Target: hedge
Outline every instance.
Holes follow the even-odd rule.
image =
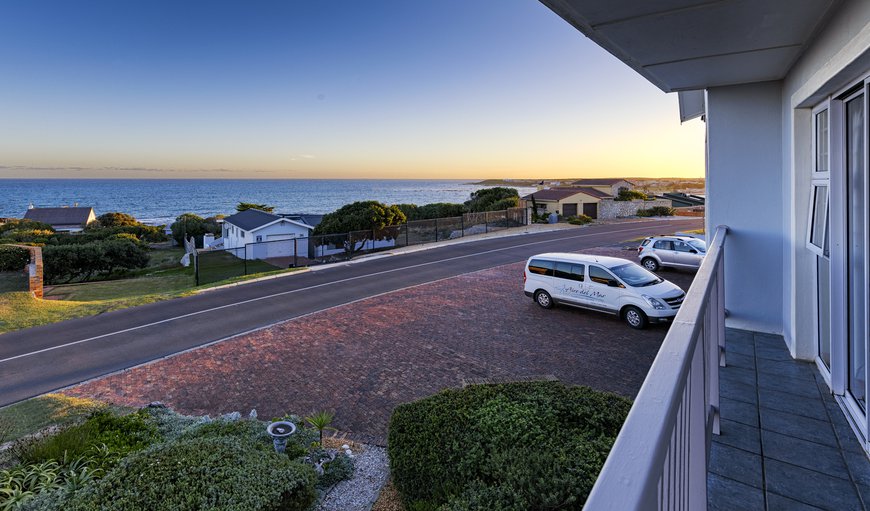
[[[305,511],[316,498],[316,476],[312,468],[268,450],[252,449],[250,443],[227,437],[209,437],[162,443],[132,454],[121,461],[118,466],[93,485],[74,494],[62,504],[66,511],[87,511],[98,509],[106,511],[161,510],[184,511],[202,510]]]
[[[391,417],[388,439],[388,451],[393,480],[407,509],[488,509],[497,510],[560,509],[581,509],[630,407],[630,401],[614,394],[595,391],[587,387],[574,387],[552,382],[468,386],[460,390],[447,390],[426,399],[398,406]]]
[[[0,271],[6,271],[10,272],[15,271],[23,271],[30,261],[30,254],[28,250],[20,247],[8,246],[0,245]]]
[[[641,209],[637,211],[636,215],[640,217],[665,216],[673,216],[675,212],[674,208],[669,207],[665,206],[656,206],[646,209]]]
[[[73,245],[48,245],[43,248],[44,274],[46,282],[54,284],[66,281],[79,280],[86,281],[96,274],[109,274],[117,270],[126,270],[146,267],[149,259],[147,251],[140,244],[127,239],[113,239]]]

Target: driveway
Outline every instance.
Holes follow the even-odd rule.
[[[272,417],[288,412],[302,415],[325,409],[336,413],[335,426],[356,440],[384,444],[390,412],[399,405],[469,381],[550,378],[634,397],[667,331],[667,325],[636,332],[614,317],[572,308],[541,309],[522,293],[522,263],[515,263],[470,273],[370,298],[301,317],[279,325],[76,386],[64,392],[69,395],[95,398],[133,407],[160,400],[182,412],[194,414],[215,414],[256,409],[261,417]],[[694,275],[690,272],[665,270],[662,275],[687,290]],[[587,251],[613,255],[615,249]]]

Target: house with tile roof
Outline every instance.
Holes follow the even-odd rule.
[[[591,187],[601,191],[613,197],[615,197],[619,195],[620,190],[632,190],[636,184],[621,178],[588,178],[575,181],[570,185],[574,187]]]
[[[576,216],[580,214],[584,214],[593,218],[598,218],[598,205],[600,201],[611,197],[611,195],[596,188],[590,187],[574,187],[570,188],[554,188],[539,190],[522,198],[524,208],[531,208],[533,200],[537,208],[537,214],[547,215],[555,213],[565,216]]]
[[[51,225],[54,230],[58,232],[68,232],[70,233],[81,232],[87,225],[96,220],[96,216],[92,207],[62,207],[40,208],[32,207],[24,214],[24,219],[40,222]]]

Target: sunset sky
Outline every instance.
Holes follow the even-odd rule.
[[[666,95],[591,42],[536,0],[382,0],[241,2],[16,0],[0,3],[0,179],[16,177],[451,178],[647,176],[696,177],[704,174],[704,128],[700,120],[679,125],[676,95]]]

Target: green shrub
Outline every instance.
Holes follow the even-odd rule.
[[[113,239],[80,244],[66,245],[49,245],[43,248],[44,271],[45,281],[53,284],[75,280],[87,281],[92,277],[99,274],[108,275],[115,271],[122,270],[130,270],[147,266],[149,257],[146,249],[140,243],[125,239]]]
[[[0,271],[23,271],[25,267],[29,264],[30,258],[30,254],[28,250],[20,247],[8,246],[0,245]]]
[[[673,216],[675,212],[674,208],[669,207],[665,206],[656,206],[646,209],[641,209],[637,211],[636,215],[640,217],[667,216]]]
[[[163,510],[181,511],[209,509],[220,510],[245,510],[304,511],[316,498],[314,470],[309,467],[273,452],[251,449],[249,444],[232,438],[220,437],[216,438],[197,438],[157,444],[147,449],[130,455],[98,482],[75,494],[63,508],[69,511],[89,511],[95,509],[106,511]]]
[[[23,464],[33,464],[52,461],[62,464],[81,457],[92,454],[93,449],[103,447],[113,453],[124,454],[145,448],[159,438],[156,426],[148,421],[142,412],[119,416],[103,409],[95,413],[82,423],[65,428],[55,434],[42,437],[36,440],[24,441],[22,446],[17,450],[17,457]]]
[[[4,223],[0,224],[0,233],[5,233],[10,231],[27,230],[41,230],[54,232],[52,227],[48,224],[26,219],[9,219]]]
[[[649,200],[648,196],[644,193],[639,191],[634,190],[620,189],[619,193],[614,199],[614,201],[620,201],[643,200]]]
[[[569,224],[576,225],[585,225],[593,222],[593,219],[585,214],[580,215],[575,217],[572,217],[567,220]]]
[[[395,409],[389,425],[388,451],[393,481],[409,509],[529,509],[580,509],[628,412],[631,403],[625,398],[583,387],[572,387],[550,382],[535,382],[494,385],[477,385],[458,390],[448,390],[416,402],[402,405]]]
[[[518,192],[515,188],[501,187],[493,187],[479,190],[471,193],[469,200],[463,203],[469,212],[497,211],[519,206],[519,196]]]

